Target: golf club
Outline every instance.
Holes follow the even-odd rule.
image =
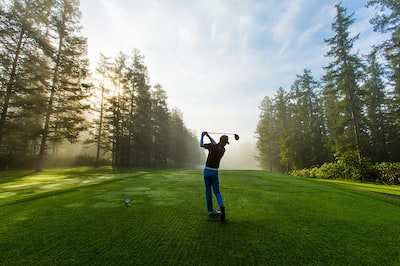
[[[234,133],[227,133],[213,132],[208,132],[208,134],[214,134],[229,135],[233,135],[235,139],[235,140],[239,140],[239,135]]]

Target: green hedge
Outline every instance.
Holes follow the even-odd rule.
[[[392,163],[387,162],[379,163],[371,163],[368,159],[364,158],[360,160],[357,152],[351,151],[338,155],[335,162],[329,163],[325,163],[319,167],[315,167],[307,169],[300,169],[291,171],[290,174],[294,176],[308,178],[331,179],[339,179],[366,182],[373,182],[390,185],[400,185],[400,162]]]

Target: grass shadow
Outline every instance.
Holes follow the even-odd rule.
[[[0,184],[6,183],[9,182],[29,176],[35,173],[35,171],[31,170],[23,170],[25,171],[17,170],[11,170],[7,171],[0,171]]]

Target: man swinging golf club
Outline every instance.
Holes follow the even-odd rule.
[[[226,217],[224,204],[221,192],[220,193],[219,184],[218,170],[220,161],[225,152],[225,145],[229,144],[228,137],[229,136],[223,135],[220,138],[219,143],[216,143],[210,135],[206,132],[202,132],[200,142],[200,147],[204,148],[208,150],[208,154],[204,171],[204,179],[206,194],[206,206],[210,216],[220,215],[221,222],[224,222]],[[211,189],[212,189],[216,197],[220,210],[221,211],[214,210],[212,200],[212,196]],[[204,144],[204,136],[208,137],[211,143]]]

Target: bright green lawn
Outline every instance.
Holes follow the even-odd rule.
[[[0,265],[400,265],[400,200],[398,187],[372,187],[354,184],[295,178],[287,175],[257,171],[220,171],[221,188],[227,208],[227,221],[221,224],[218,219],[208,217],[205,207],[204,192],[201,170],[156,171],[152,172],[138,171],[115,173],[110,169],[92,170],[88,168],[59,169],[38,173],[0,172]],[[127,198],[134,200],[127,208],[123,202]],[[386,188],[391,195],[385,194]]]

